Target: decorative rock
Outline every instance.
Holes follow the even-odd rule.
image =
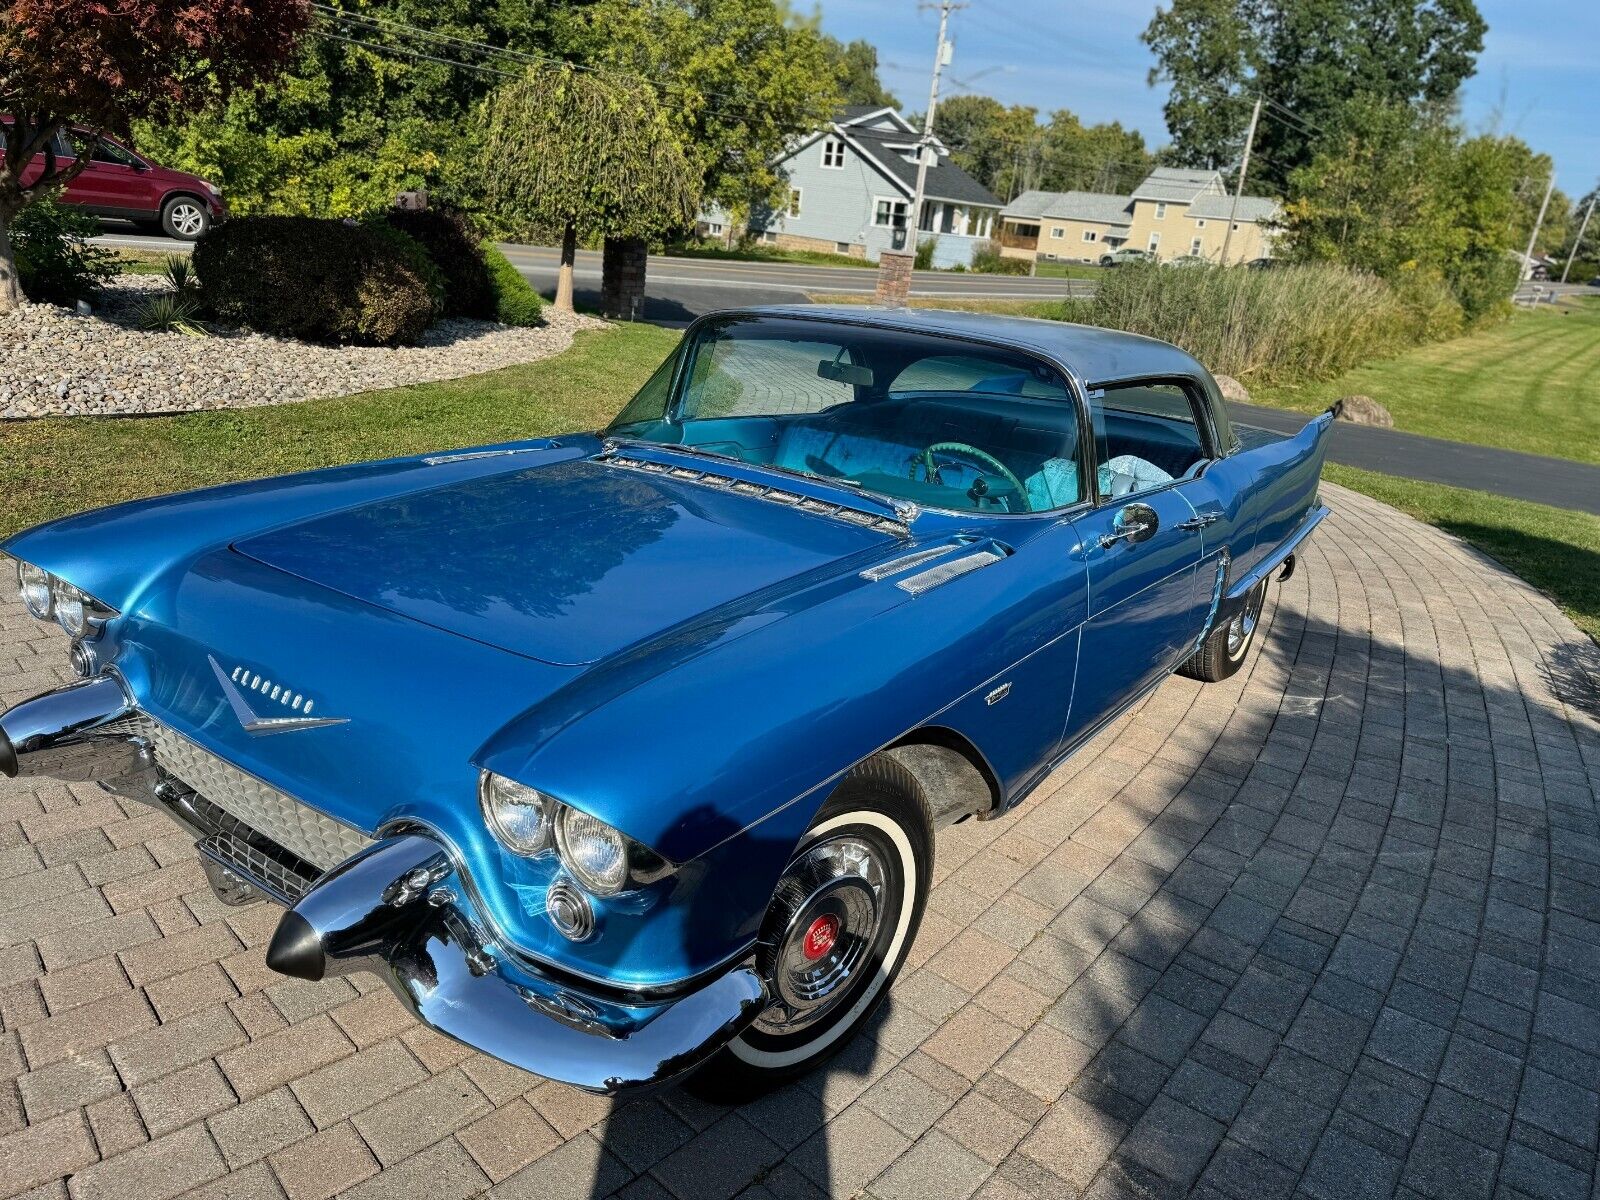
[[[1335,419],[1358,424],[1390,428],[1394,427],[1394,421],[1389,411],[1372,398],[1364,395],[1351,395],[1339,399],[1331,406]]]
[[[1248,391],[1237,379],[1226,375],[1214,375],[1215,380],[1224,398],[1230,401],[1241,403],[1248,403],[1250,399]]]
[[[427,330],[421,346],[395,348],[315,345],[228,329],[206,338],[133,329],[133,308],[150,294],[168,287],[158,276],[127,276],[108,286],[93,317],[48,304],[28,304],[0,318],[0,343],[12,348],[0,363],[0,419],[68,415],[107,415],[165,413],[280,404],[461,377],[539,359],[565,350],[577,330],[604,327],[593,318],[546,311],[544,326],[518,329],[484,321],[446,320]]]

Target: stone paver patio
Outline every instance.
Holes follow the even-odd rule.
[[[1234,1196],[1593,1197],[1600,1118],[1600,734],[1596,649],[1544,597],[1458,543],[1366,499],[1328,487],[1335,514],[1268,608],[1262,650],[1238,679],[1209,687],[1174,678],[1009,817],[941,834],[936,889],[910,965],[877,1026],[818,1076],[740,1111],[710,1109],[675,1089],[617,1106],[510,1069],[418,1027],[372,976],[313,985],[274,976],[261,961],[277,912],[215,903],[187,841],[165,818],[86,787],[0,785],[0,1194],[79,1197],[255,1196],[594,1197],[897,1197]],[[11,703],[66,677],[62,640],[0,601],[0,702]]]

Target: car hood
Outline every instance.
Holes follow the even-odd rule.
[[[589,664],[715,610],[774,588],[798,586],[804,576],[837,570],[841,559],[884,547],[891,535],[751,496],[584,458],[465,480],[411,494],[381,499],[298,522],[240,541],[234,549],[267,565],[413,620],[524,656],[559,665]]]

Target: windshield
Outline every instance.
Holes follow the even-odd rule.
[[[615,435],[696,449],[755,465],[839,483],[929,507],[991,513],[1041,512],[1072,505],[1082,497],[1078,411],[1064,380],[1050,365],[1019,352],[938,336],[793,318],[735,317],[702,325],[636,396],[608,430]]]

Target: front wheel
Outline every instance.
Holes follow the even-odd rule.
[[[1205,682],[1217,682],[1231,677],[1242,667],[1256,634],[1265,600],[1267,580],[1263,579],[1249,594],[1242,607],[1231,619],[1212,630],[1196,652],[1178,668],[1178,673]]]
[[[197,241],[211,226],[211,217],[209,211],[201,201],[189,196],[180,196],[170,199],[163,207],[161,217],[161,228],[169,237],[186,241]]]
[[[843,779],[806,834],[777,887],[764,924],[758,960],[772,1003],[753,1024],[687,1081],[688,1090],[715,1103],[739,1103],[809,1071],[842,1047],[878,1010],[914,939],[925,907],[933,861],[932,828],[918,783],[902,765],[881,756],[860,765]]]

